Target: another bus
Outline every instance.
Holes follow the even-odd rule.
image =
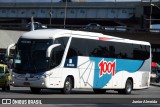
[[[104,35],[100,33],[94,33],[90,32],[69,30],[61,29],[45,29],[41,30],[36,30],[25,33],[21,36],[15,46],[15,53],[14,57],[13,66],[12,76],[13,86],[22,87],[29,87],[33,93],[39,93],[43,89],[60,89],[63,93],[67,94],[71,93],[73,88],[87,88],[92,89],[96,93],[105,93],[106,91],[111,89],[117,91],[122,94],[130,94],[133,89],[141,89],[148,88],[150,84],[151,60],[151,48],[150,43],[142,41],[138,41],[115,37],[114,36]],[[10,48],[15,45],[10,45],[7,51],[8,56]]]

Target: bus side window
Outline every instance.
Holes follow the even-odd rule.
[[[77,38],[72,38],[72,39],[69,50],[68,49],[67,59],[68,59],[75,56],[86,56],[86,44],[85,39]]]
[[[72,48],[69,48],[68,54],[67,55],[67,59],[71,58],[75,56],[78,56],[77,52],[75,52],[77,51]]]
[[[59,47],[55,47],[52,51],[52,53],[50,63],[50,68],[53,68],[59,65],[61,62],[63,56],[64,50],[63,46],[57,46]]]

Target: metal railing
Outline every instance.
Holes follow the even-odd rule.
[[[160,33],[160,29],[152,29],[146,28],[142,29],[136,28],[127,27],[119,26],[101,26],[101,28],[87,28],[86,25],[65,25],[65,28],[64,25],[60,24],[50,24],[45,26],[47,26],[47,28],[55,28],[64,29],[64,28],[68,29],[77,30],[88,31],[101,32],[105,31],[112,32],[153,32]],[[26,25],[27,24],[11,23],[0,23],[0,29],[11,30],[17,30],[26,31],[30,31],[31,28],[27,28]],[[35,28],[38,29],[43,29],[41,28]]]

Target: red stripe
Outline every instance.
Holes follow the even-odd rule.
[[[103,40],[106,41],[111,40],[111,38],[99,37],[99,40]]]

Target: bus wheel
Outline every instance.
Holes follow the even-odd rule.
[[[71,77],[67,77],[65,81],[63,90],[61,91],[65,94],[70,94],[72,90],[72,82],[73,82]]]
[[[125,89],[121,90],[118,91],[119,94],[131,94],[133,86],[133,81],[132,83],[131,79],[127,79],[125,87]]]
[[[98,94],[102,94],[106,93],[106,90],[104,89],[93,89],[94,93]]]
[[[131,80],[129,78],[126,83],[125,90],[125,94],[131,94],[133,86],[133,84]]]
[[[40,88],[36,88],[30,87],[31,92],[36,94],[40,93],[41,89]]]

